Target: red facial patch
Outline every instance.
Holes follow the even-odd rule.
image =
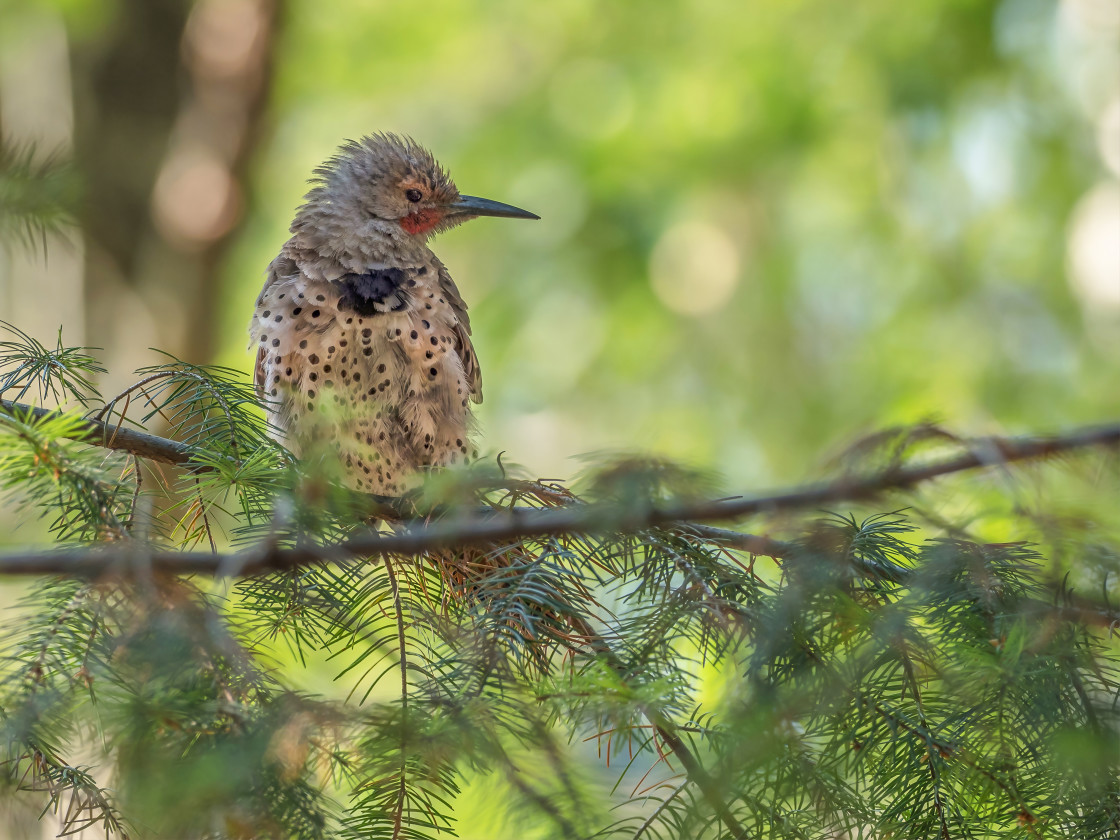
[[[401,219],[400,224],[403,230],[410,234],[420,234],[429,231],[439,224],[442,218],[442,213],[436,209],[425,209],[410,214]]]

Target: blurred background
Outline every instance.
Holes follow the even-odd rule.
[[[421,6],[348,0],[0,0],[0,131],[9,142],[73,159],[80,229],[39,249],[13,246],[0,253],[0,316],[51,345],[61,325],[65,342],[103,347],[108,394],[163,349],[193,363],[215,362],[250,371],[246,326],[267,265],[280,247],[311,170],[343,140],[382,129],[410,134],[431,148],[465,191],[524,206],[544,217],[538,224],[475,221],[433,242],[469,302],[486,386],[479,443],[538,476],[564,478],[578,472],[580,452],[647,450],[715,471],[729,486],[756,488],[808,478],[846,443],[876,427],[934,419],[967,433],[1040,431],[1117,416],[1120,406],[1120,7],[1114,0],[860,0],[638,2],[431,0]]]

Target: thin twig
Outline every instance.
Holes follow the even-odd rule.
[[[132,392],[139,390],[143,390],[144,386],[153,381],[174,375],[177,371],[161,371],[144,378],[134,383],[111,399],[100,409],[94,414],[92,419],[99,422],[104,421],[107,415],[111,415],[112,410],[121,399],[126,399],[126,406],[119,414],[122,424],[127,412]]]
[[[135,482],[134,490],[130,504],[128,517],[124,525],[124,529],[128,534],[132,535],[133,530],[136,518],[137,507],[142,489],[143,484],[142,477],[142,470],[139,458],[133,454],[131,459]]]
[[[640,838],[656,821],[667,807],[671,804],[673,800],[683,792],[687,786],[688,782],[687,780],[677,787],[667,796],[641,825],[630,840],[640,840]]]

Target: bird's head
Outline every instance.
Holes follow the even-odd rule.
[[[321,239],[334,250],[349,250],[346,243],[355,237],[359,240],[365,235],[422,240],[477,216],[538,219],[537,215],[506,204],[472,196],[461,195],[450,177],[427,150],[412,140],[392,134],[376,134],[343,144],[332,158],[315,170],[315,184],[292,224],[291,232]]]

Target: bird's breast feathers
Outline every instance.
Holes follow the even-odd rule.
[[[258,302],[251,327],[253,344],[259,348],[254,379],[259,393],[267,400],[274,423],[287,435],[287,444],[297,451],[306,447],[304,441],[324,435],[380,441],[380,452],[395,451],[397,464],[410,470],[462,456],[467,433],[468,403],[481,399],[480,379],[464,304],[442,265],[380,266],[359,272],[331,271],[338,276],[328,280],[311,278],[294,258],[283,254],[274,261]],[[388,483],[376,484],[376,465],[365,488],[390,490]]]

